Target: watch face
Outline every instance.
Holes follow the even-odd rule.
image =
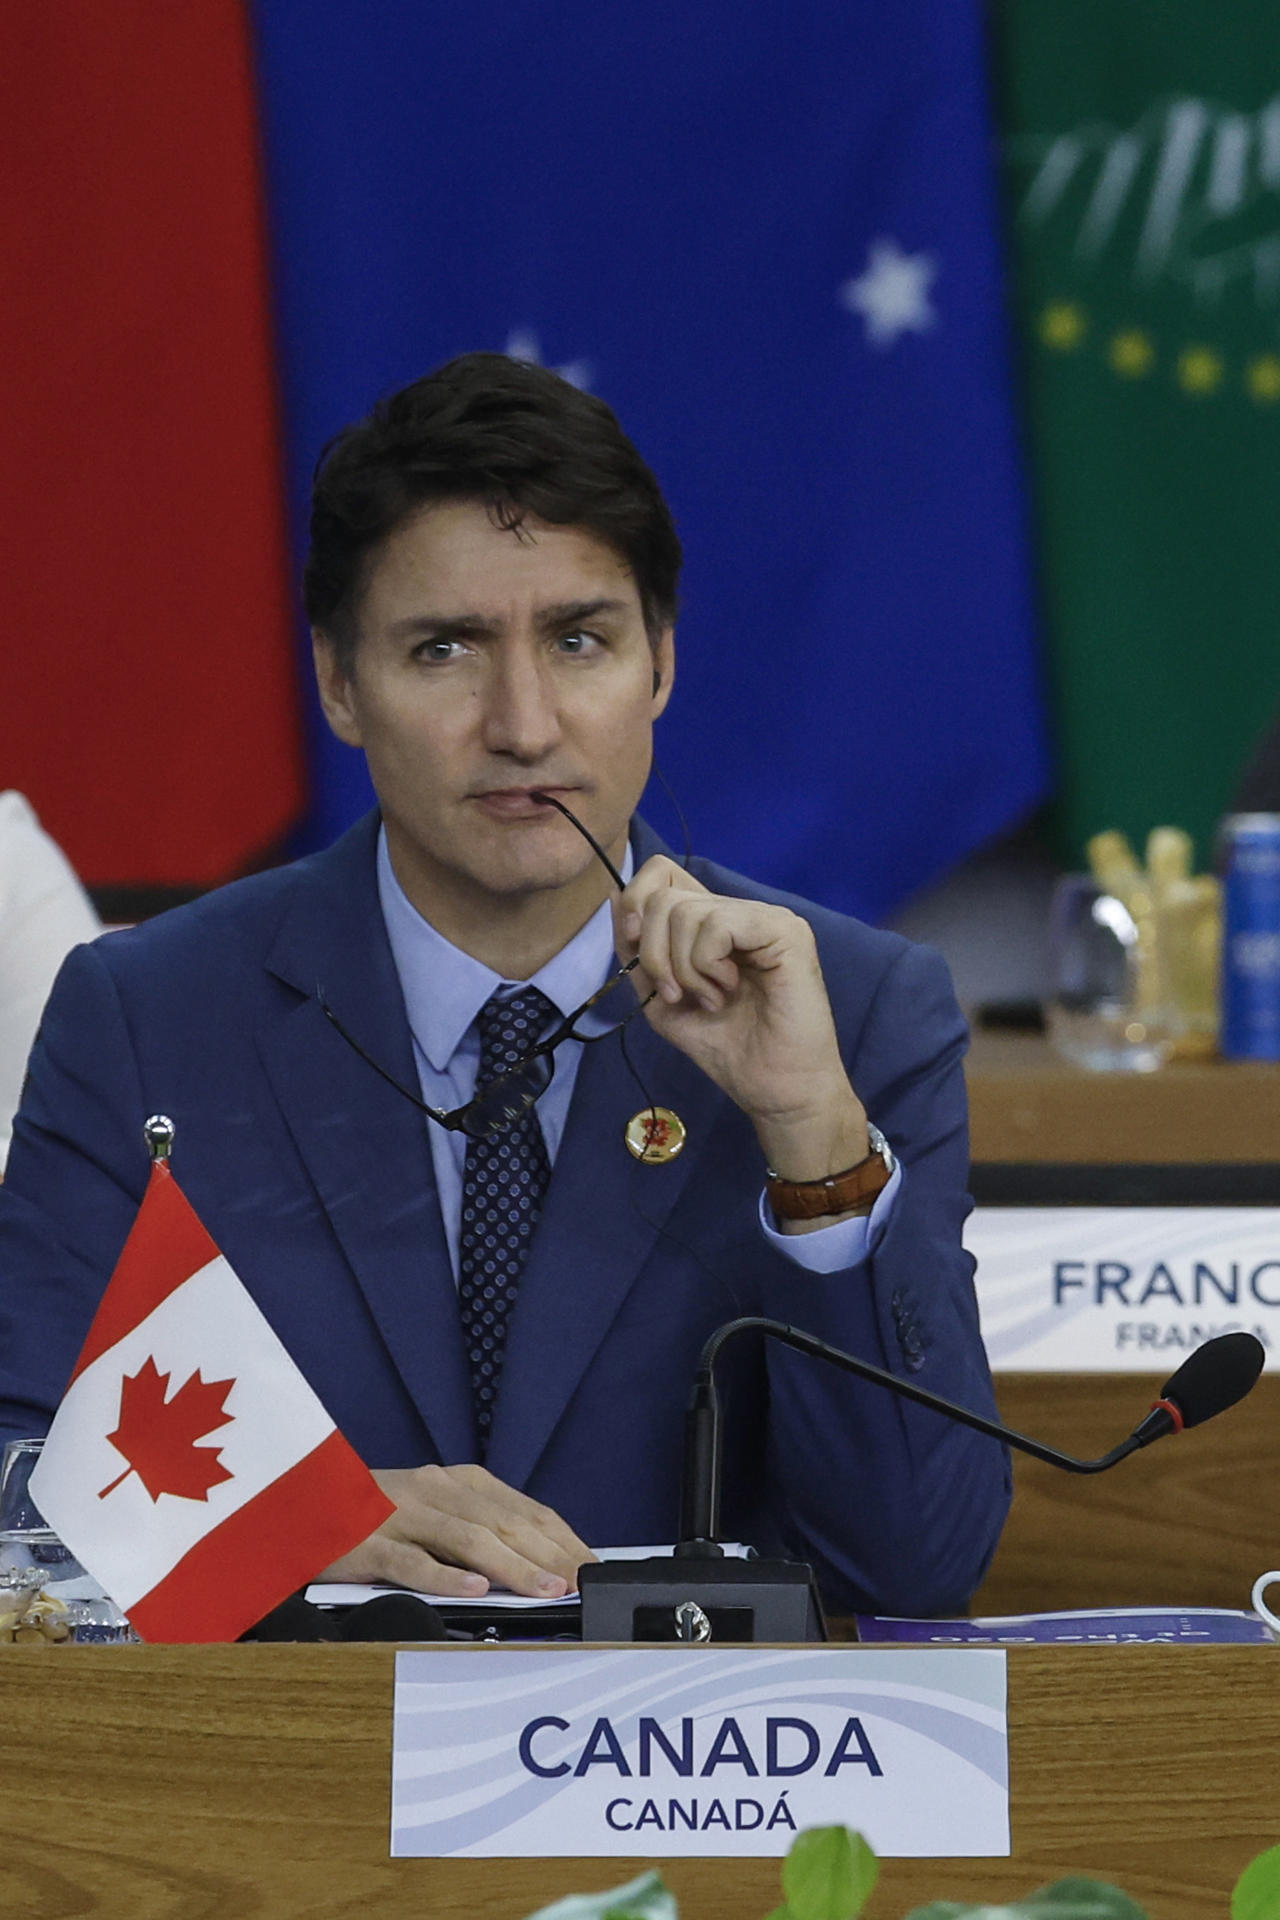
[[[868,1122],[868,1137],[871,1150],[881,1156],[890,1172],[895,1168],[896,1162],[891,1148],[884,1134],[872,1123]]]

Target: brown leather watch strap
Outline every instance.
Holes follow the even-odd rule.
[[[787,1181],[768,1169],[766,1185],[770,1204],[776,1217],[781,1220],[806,1220],[849,1212],[872,1202],[888,1183],[892,1170],[878,1151],[873,1150],[865,1159],[850,1169],[816,1181]]]

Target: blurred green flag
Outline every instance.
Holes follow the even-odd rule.
[[[1204,856],[1251,748],[1280,702],[1280,7],[1261,0],[999,0],[997,50],[1040,538],[1040,572],[1058,736],[1060,818],[1070,859],[1090,833],[1115,825],[1138,837],[1161,822],[1186,826]]]

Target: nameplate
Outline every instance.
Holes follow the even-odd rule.
[[[977,1261],[976,1284],[983,1337],[994,1370],[1136,1371],[1169,1375],[1189,1352],[1220,1333],[1242,1329],[1255,1334],[1271,1354],[1280,1340],[1280,1210],[1263,1207],[1063,1207],[978,1207],[966,1225],[964,1242]]]
[[[438,1649],[397,1653],[395,1686],[391,1853],[396,1857],[782,1856],[799,1829],[837,1823],[856,1828],[882,1857],[1004,1856],[1010,1853],[1005,1653],[1000,1650],[882,1650],[851,1648]]]

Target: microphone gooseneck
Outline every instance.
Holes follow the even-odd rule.
[[[711,1365],[700,1366],[685,1419],[685,1443],[678,1556],[722,1556],[722,1550],[717,1543],[719,1524],[720,1457],[721,1418]]]
[[[1266,1357],[1255,1336],[1241,1332],[1222,1335],[1196,1350],[1166,1383],[1151,1412],[1127,1438],[1098,1459],[1080,1459],[1016,1431],[844,1351],[800,1329],[765,1317],[749,1316],[726,1323],[710,1336],[702,1350],[687,1422],[684,1485],[681,1515],[681,1550],[690,1555],[714,1549],[718,1521],[720,1433],[713,1375],[716,1359],[727,1341],[745,1332],[756,1332],[820,1359],[1064,1471],[1081,1474],[1101,1473],[1162,1436],[1203,1422],[1239,1401],[1254,1385]]]

